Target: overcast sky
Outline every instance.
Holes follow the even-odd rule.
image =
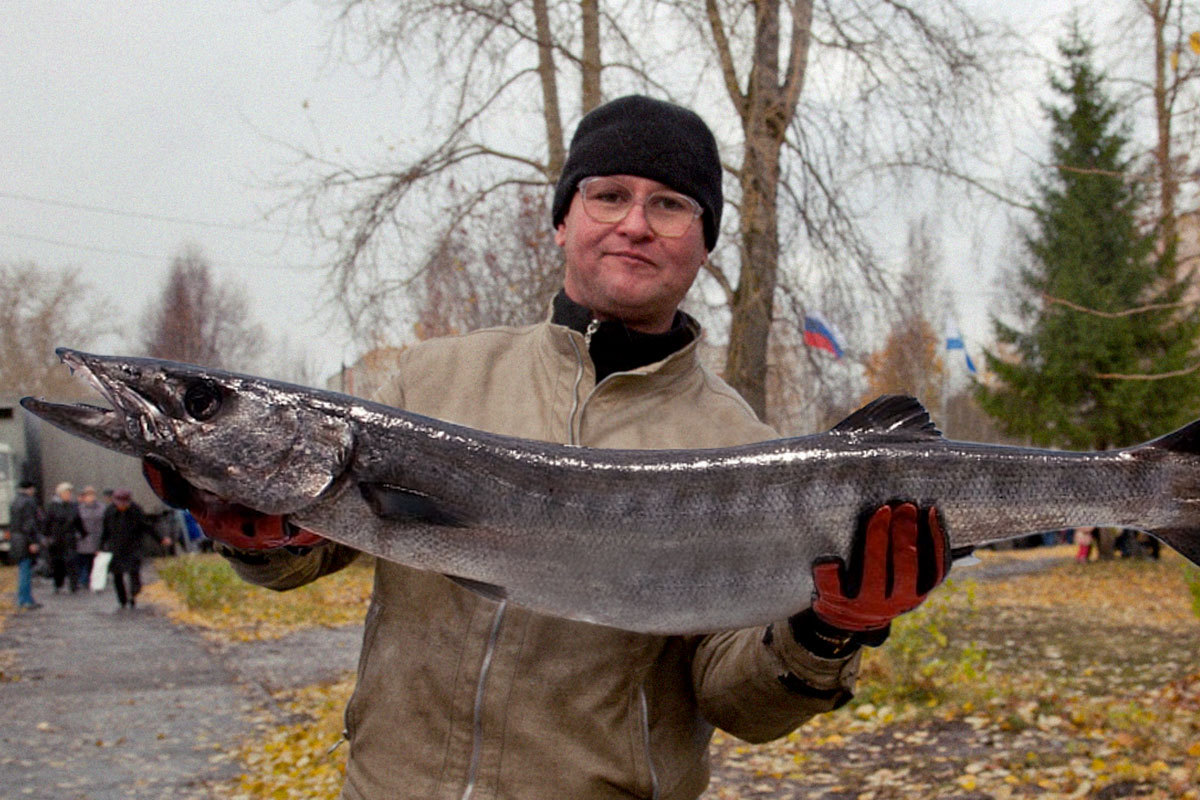
[[[0,262],[32,260],[43,268],[76,266],[107,300],[128,336],[110,343],[112,348],[129,347],[140,311],[159,290],[171,259],[186,242],[200,245],[220,276],[235,276],[247,286],[258,321],[316,355],[321,369],[331,373],[342,359],[357,356],[328,317],[317,314],[320,254],[299,218],[264,218],[264,211],[288,200],[289,193],[270,186],[294,157],[285,143],[329,154],[378,152],[382,142],[419,141],[419,133],[405,130],[404,88],[395,78],[381,79],[367,66],[351,66],[330,58],[328,14],[312,2],[171,2],[7,0],[0,35],[0,228]],[[974,274],[972,289],[959,294],[969,338],[978,330],[969,320],[986,316],[986,281]],[[1058,12],[1043,3],[1012,3],[1013,12],[1052,20],[1048,42],[1061,33]]]
[[[313,3],[207,3],[8,0],[0,33],[0,176],[0,261],[32,260],[42,267],[74,266],[109,299],[131,333],[142,308],[161,285],[171,259],[186,242],[200,245],[220,276],[231,275],[246,283],[257,317],[273,331],[286,332],[296,345],[318,349],[324,369],[334,369],[343,356],[344,340],[316,315],[319,258],[300,218],[290,225],[286,216],[264,221],[264,212],[289,198],[287,193],[269,188],[295,156],[282,142],[321,152],[367,150],[403,123],[395,87],[363,69],[331,61],[326,43],[330,30]]]

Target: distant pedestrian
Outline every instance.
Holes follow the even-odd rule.
[[[42,607],[34,599],[32,593],[32,580],[35,559],[40,548],[43,520],[43,515],[35,496],[35,487],[31,481],[22,481],[19,485],[17,495],[10,507],[10,535],[11,555],[18,565],[17,603],[21,609],[34,609]]]
[[[131,492],[127,489],[116,489],[112,495],[112,504],[104,512],[100,549],[113,553],[109,571],[113,578],[114,588],[121,608],[136,606],[136,598],[141,589],[140,570],[145,540],[156,540],[153,527],[140,507],[132,501]],[[127,591],[125,580],[126,574],[130,577]],[[169,545],[169,539],[163,539],[162,545]]]
[[[91,486],[87,486],[81,491],[78,512],[85,534],[78,542],[76,559],[78,580],[80,585],[86,588],[90,585],[92,568],[103,531],[103,517],[107,506],[98,499],[96,489]]]
[[[59,593],[68,582],[71,593],[77,592],[79,584],[76,561],[77,545],[85,533],[76,504],[73,499],[74,486],[67,482],[62,482],[55,488],[55,495],[47,505],[44,535],[55,593]]]
[[[1094,540],[1094,535],[1095,528],[1076,528],[1074,532],[1074,541],[1077,547],[1076,556],[1076,561],[1080,563],[1087,563],[1089,559]]]

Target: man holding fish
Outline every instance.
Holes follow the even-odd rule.
[[[751,742],[781,737],[814,715],[837,708],[851,698],[862,645],[880,645],[893,618],[917,606],[949,569],[949,549],[935,510],[896,502],[864,516],[849,565],[837,560],[813,565],[814,597],[795,599],[799,614],[762,627],[691,636],[650,635],[539,614],[438,574],[379,559],[354,694],[345,713],[350,746],[343,798],[695,798],[708,784],[707,747],[714,725]],[[679,307],[717,240],[722,208],[722,169],[713,135],[700,117],[685,108],[632,95],[596,108],[580,122],[553,199],[552,220],[565,262],[564,283],[546,322],[528,327],[493,329],[413,345],[376,401],[500,434],[593,448],[657,449],[723,447],[777,437],[726,384],[700,364],[696,352],[701,327]],[[161,464],[147,462],[147,478],[168,503],[189,508],[244,580],[286,591],[350,564],[358,552],[192,487]]]

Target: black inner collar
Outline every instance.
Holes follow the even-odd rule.
[[[629,329],[623,322],[614,320],[600,322],[594,331],[590,341],[589,352],[595,366],[597,383],[610,374],[636,369],[664,359],[693,341],[695,333],[688,316],[680,311],[676,311],[671,330],[660,334],[648,334]],[[571,328],[585,335],[594,318],[591,310],[571,300],[561,289],[553,301],[552,322]]]

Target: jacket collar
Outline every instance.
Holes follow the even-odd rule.
[[[702,325],[688,313],[678,312],[674,330],[661,336],[677,336],[681,324],[685,333],[682,344],[655,360],[644,362],[640,365],[618,371],[660,378],[664,380],[673,380],[695,371],[701,366],[695,351],[703,334]],[[544,344],[554,355],[575,361],[588,350],[584,346],[584,333],[592,316],[589,311],[563,295],[564,299],[576,308],[582,308],[584,317],[582,330],[574,325],[562,323],[557,319],[553,302],[541,326],[544,333]],[[588,361],[595,363],[588,352]],[[601,377],[595,383],[600,383]]]
[[[681,311],[677,311],[671,330],[661,334],[647,334],[632,330],[619,321],[597,322],[591,310],[576,303],[560,290],[553,300],[549,320],[552,325],[564,327],[582,335],[595,369],[597,383],[615,372],[649,372],[648,368],[660,363],[672,361],[676,354],[692,353],[701,333],[700,325],[695,319]]]

